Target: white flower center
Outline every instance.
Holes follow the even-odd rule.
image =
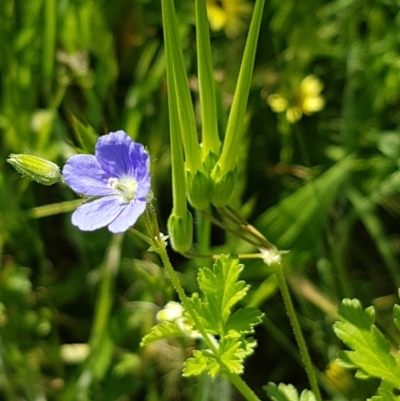
[[[116,190],[125,202],[130,202],[134,198],[136,190],[138,185],[135,179],[131,177],[123,177],[119,179],[117,178],[109,178],[108,182],[108,186]]]

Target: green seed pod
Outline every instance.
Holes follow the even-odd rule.
[[[9,163],[19,172],[23,175],[41,184],[49,186],[62,181],[60,169],[56,164],[50,161],[36,156],[24,154],[12,154],[8,157],[7,162]]]
[[[205,157],[203,160],[203,165],[206,171],[210,171],[210,173],[218,161],[218,157],[215,153],[211,152],[209,152]]]
[[[204,210],[208,208],[210,201],[211,186],[209,177],[202,172],[198,170],[193,176],[189,171],[187,174],[187,187],[189,202],[195,209],[200,210]]]
[[[170,238],[170,242],[174,250],[180,253],[184,253],[189,250],[192,245],[193,235],[193,221],[191,213],[188,210],[184,218],[173,213],[170,216],[168,220],[168,230]]]
[[[213,182],[212,198],[211,200],[213,204],[217,207],[221,207],[225,206],[228,202],[232,194],[235,184],[235,174],[233,171],[229,171],[221,177],[217,174]]]

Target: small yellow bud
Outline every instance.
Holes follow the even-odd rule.
[[[286,114],[286,118],[289,123],[293,124],[300,120],[302,117],[302,110],[300,107],[296,106],[295,106],[287,109]]]
[[[19,172],[23,175],[41,184],[49,186],[61,181],[62,181],[61,174],[59,167],[54,163],[50,161],[36,156],[24,154],[12,154],[8,157],[7,162],[9,163]]]
[[[286,98],[279,94],[275,93],[268,96],[267,101],[267,102],[271,108],[275,113],[281,113],[288,109],[289,104],[288,100]]]

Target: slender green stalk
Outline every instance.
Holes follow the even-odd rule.
[[[277,278],[279,287],[283,298],[284,304],[290,320],[300,352],[310,384],[312,390],[317,401],[322,401],[322,399],[316,377],[306,343],[303,336],[300,325],[298,321],[287,285],[281,262],[270,264],[273,268]]]
[[[201,107],[202,127],[202,148],[203,160],[211,152],[218,156],[220,149],[220,143],[218,135],[217,112],[215,90],[215,84],[213,74],[210,40],[207,12],[205,0],[195,0],[196,17],[196,21],[198,73],[199,89]]]
[[[215,260],[219,258],[221,254],[202,254],[189,252],[185,252],[187,253],[184,253],[184,256],[191,259],[197,258],[202,259],[210,259]],[[235,256],[239,259],[263,259],[263,254],[259,253],[253,253],[251,254],[236,254]]]
[[[286,116],[283,114],[279,116],[279,120],[278,129],[280,134],[281,140],[280,162],[284,164],[291,164],[292,162],[294,149],[293,142],[291,124],[287,121]]]
[[[234,209],[228,206],[222,208],[218,208],[218,212],[238,226],[238,230],[247,232],[250,235],[257,241],[259,241],[258,245],[255,246],[258,248],[264,248],[268,250],[277,248],[267,240],[263,234],[258,231],[255,227],[250,224],[237,213]]]
[[[209,219],[204,218],[200,211],[195,210],[195,214],[196,224],[197,238],[198,252],[201,254],[209,254],[210,250],[211,234],[211,223]]]
[[[228,120],[225,139],[221,155],[218,164],[220,168],[219,173],[222,176],[234,169],[236,161],[235,155],[239,150],[239,142],[242,131],[251,81],[257,45],[257,41],[259,33],[262,17],[265,0],[257,0],[255,4],[253,15],[251,22],[237,85],[230,114]],[[212,172],[217,175],[217,165]]]
[[[26,212],[27,217],[30,218],[37,219],[54,215],[70,212],[74,210],[85,201],[82,199],[76,199],[76,200],[60,202],[59,203],[51,204],[35,207],[31,209]]]
[[[181,45],[173,0],[161,0],[164,34],[164,38],[166,53],[166,61],[172,73],[175,90],[176,98],[169,101],[176,102],[178,111],[180,126],[186,159],[187,168],[193,173],[201,169],[201,164],[200,149],[197,138],[196,125],[188,81],[182,52]]]
[[[139,231],[133,227],[130,227],[129,231],[133,234],[137,235],[140,238],[151,246],[153,245],[154,241],[152,239],[147,236],[143,234]]]
[[[177,106],[176,97],[176,92],[174,83],[172,63],[169,60],[170,56],[167,52],[166,56],[167,60],[166,67],[169,101],[170,140],[172,169],[172,183],[173,205],[173,213],[174,213],[185,218],[187,209],[185,182],[185,170],[182,149],[182,139]]]
[[[258,248],[262,245],[260,243],[251,238],[247,237],[243,234],[238,229],[234,229],[230,227],[224,223],[219,220],[215,218],[209,213],[205,211],[201,211],[202,215],[206,217],[208,219],[213,223],[224,230],[231,233],[237,237],[242,239],[248,243]]]

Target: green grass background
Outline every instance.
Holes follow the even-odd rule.
[[[190,341],[161,342],[141,350],[138,343],[155,322],[155,313],[176,296],[157,258],[146,250],[145,244],[129,235],[112,237],[106,229],[86,234],[71,225],[70,214],[77,196],[64,186],[43,187],[22,177],[5,162],[9,153],[28,153],[47,158],[61,165],[76,152],[92,153],[95,136],[80,137],[86,124],[98,135],[122,129],[147,146],[151,155],[152,185],[161,228],[163,232],[172,206],[167,102],[160,1],[150,0],[1,0],[0,17],[0,401],[28,400],[119,400],[240,400],[224,381],[181,379],[182,363],[196,344]],[[342,346],[331,331],[337,304],[343,297],[355,297],[376,308],[378,325],[396,347],[400,338],[388,319],[400,282],[399,256],[400,174],[400,53],[400,4],[394,0],[269,0],[265,7],[248,110],[248,124],[240,154],[239,177],[232,204],[278,247],[292,251],[286,259],[287,275],[314,362],[323,379],[326,398],[337,400],[365,399],[373,394],[375,382],[358,382],[346,371],[335,371],[330,364]],[[247,302],[262,309],[267,317],[256,333],[259,346],[247,363],[244,379],[264,399],[262,387],[269,381],[292,383],[300,390],[308,386],[272,271],[259,261],[246,261],[244,277],[252,286]],[[266,102],[267,95],[292,86],[309,74],[316,74],[324,84],[325,109],[290,126],[282,115],[273,114]],[[235,86],[247,32],[228,39],[223,32],[212,33],[212,49],[220,103],[219,120],[223,128]],[[198,102],[193,1],[176,1],[184,52],[195,108]],[[171,252],[172,260],[188,292],[196,290],[196,270],[203,261],[188,260]],[[211,245],[214,252],[254,252],[235,238],[213,228]],[[67,344],[90,344],[90,357],[77,364],[62,356]],[[293,154],[289,163],[281,164],[281,146],[289,146]]]

